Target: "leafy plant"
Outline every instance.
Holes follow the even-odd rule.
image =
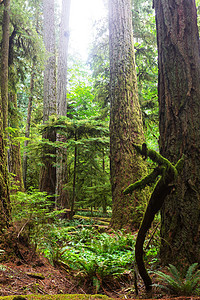
[[[53,210],[52,205],[51,194],[50,196],[45,192],[40,192],[34,189],[26,193],[19,191],[11,196],[12,211],[13,219],[18,229],[18,238],[22,235],[27,235],[28,239],[29,239],[34,243],[36,247],[41,238],[45,238],[42,235],[49,225],[48,223],[56,220],[56,216],[65,210]]]
[[[99,261],[98,259],[86,260],[88,259],[82,260],[84,259],[77,259],[77,263],[78,263],[80,267],[80,271],[77,275],[82,276],[92,282],[92,283],[95,288],[96,292],[98,292],[104,281],[106,281],[110,279],[111,278],[121,277],[125,270],[125,268],[121,267],[118,265],[114,265],[112,260],[108,259],[102,260],[104,261]]]
[[[175,266],[170,264],[167,270],[171,273],[169,275],[164,273],[160,271],[155,272],[164,285],[157,284],[157,286],[161,287],[161,288],[169,290],[172,294],[189,296],[193,294],[199,294],[200,291],[198,287],[200,282],[200,270],[197,270],[198,264],[199,263],[193,263],[188,269],[185,276],[182,275],[180,271],[179,272]]]
[[[127,234],[128,235],[123,235],[119,233],[117,233],[113,236],[110,235],[106,233],[102,233],[99,239],[94,239],[91,241],[91,245],[86,245],[85,248],[92,252],[98,254],[96,255],[107,254],[113,254],[120,251],[128,251],[128,250],[132,251],[133,249],[134,244],[134,240],[132,236]]]

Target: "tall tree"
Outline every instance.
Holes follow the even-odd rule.
[[[55,31],[54,0],[43,0],[44,26],[44,42],[48,57],[46,61],[44,75],[44,89],[43,112],[43,122],[47,122],[51,115],[56,114],[56,68],[55,45]],[[41,171],[40,186],[40,190],[46,192],[51,195],[55,194],[56,180],[56,173],[55,162],[56,152],[55,147],[50,146],[49,143],[46,143],[43,150],[44,151],[43,160],[44,165]],[[51,142],[56,142],[56,131],[51,129],[46,131],[43,135],[43,137]]]
[[[33,100],[33,96],[35,71],[34,69],[35,65],[35,61],[34,59],[33,63],[31,75],[30,84],[30,92],[28,105],[27,116],[27,120],[26,124],[25,135],[26,139],[24,143],[24,148],[26,149],[28,145],[28,140],[30,136],[31,117],[32,112]],[[25,190],[27,187],[27,167],[28,157],[26,151],[24,151],[23,160],[23,179]]]
[[[113,205],[113,213],[111,223],[112,227],[116,228],[136,226],[136,215],[135,211],[136,207],[139,203],[144,202],[145,198],[142,193],[135,194],[131,197],[122,193],[126,185],[139,179],[145,172],[145,166],[142,160],[136,153],[133,147],[133,143],[142,144],[144,140],[142,120],[141,112],[138,100],[137,89],[137,83],[134,52],[133,39],[132,23],[131,4],[131,0],[109,0],[109,36],[110,58],[110,100],[111,104],[110,123],[110,160],[112,193]]]
[[[5,230],[9,225],[11,217],[10,210],[9,186],[8,182],[7,161],[7,156],[5,146],[4,134],[4,130],[7,126],[7,120],[8,112],[7,114],[8,100],[8,66],[9,44],[9,30],[10,18],[9,14],[10,10],[10,0],[5,0],[3,4],[4,6],[3,24],[2,28],[3,34],[1,48],[1,81],[0,107],[0,245],[4,244],[5,240]]]
[[[10,134],[9,138],[10,142],[8,154],[8,167],[10,173],[14,174],[13,182],[17,186],[19,190],[23,190],[24,184],[23,186],[22,167],[21,160],[20,143],[16,139],[19,135],[19,118],[17,106],[17,84],[18,78],[14,62],[14,41],[17,34],[17,30],[15,27],[9,39],[9,95],[8,103],[9,111],[9,127],[11,127],[13,132]]]
[[[5,0],[4,3],[3,23],[2,32],[3,30],[2,40],[2,44],[1,71],[1,96],[2,100],[3,118],[3,125],[4,131],[8,124],[8,67],[9,47],[9,37],[10,31],[9,33],[10,23],[10,13],[9,15],[10,9],[10,0]]]
[[[62,3],[61,19],[60,28],[59,46],[58,51],[58,60],[57,83],[57,114],[60,116],[66,116],[67,112],[67,103],[66,99],[67,89],[67,59],[68,55],[69,33],[69,21],[71,0],[63,0]],[[56,177],[57,175],[56,194],[58,195],[57,200],[57,204],[60,204],[61,206],[65,206],[67,202],[67,195],[63,188],[67,180],[66,166],[67,162],[67,158],[66,149],[58,148],[57,162]],[[57,140],[63,141],[64,137],[57,134]]]
[[[173,263],[179,261],[189,263],[200,261],[200,232],[199,228],[200,218],[200,162],[199,158],[200,140],[200,122],[199,118],[200,112],[200,86],[199,82],[200,74],[200,60],[199,37],[197,25],[197,16],[195,0],[154,0],[156,16],[158,48],[159,80],[158,90],[159,98],[160,138],[160,153],[174,163],[184,154],[185,156],[184,170],[178,180],[176,189],[166,200],[162,209],[161,232],[161,258],[164,264]]]
[[[71,0],[62,0],[62,8],[61,15],[60,32],[59,41],[58,56],[57,87],[57,111],[58,115],[62,115],[66,116],[67,105],[66,100],[67,84],[66,86],[67,80],[67,59],[68,55],[69,33],[69,22],[70,10]]]

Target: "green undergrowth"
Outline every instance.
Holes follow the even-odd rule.
[[[24,296],[24,300],[26,299],[29,300],[41,300],[39,299],[46,300],[98,300],[103,299],[101,300],[106,300],[113,299],[103,295],[86,295],[78,294],[74,294],[72,295],[27,295],[19,297],[20,296],[10,296],[0,297],[0,299],[14,300],[20,298],[18,299],[22,300]]]
[[[105,289],[110,290],[110,287],[119,288],[123,285],[133,285],[135,270],[135,262],[134,251],[137,232],[133,233],[128,233],[125,231],[114,231],[110,228],[106,228],[97,225],[99,220],[95,220],[91,218],[87,217],[72,220],[60,219],[59,215],[61,211],[52,211],[47,205],[48,199],[46,194],[36,191],[32,191],[29,193],[19,193],[12,198],[13,208],[13,217],[18,233],[19,238],[23,240],[28,240],[35,250],[37,252],[45,256],[53,266],[60,266],[80,284],[86,285],[88,289],[86,292],[93,294],[103,294]],[[146,239],[145,250],[145,261],[149,263],[149,267],[152,271],[158,261],[158,252],[160,240],[157,228],[158,221],[154,223],[155,228],[149,231]]]

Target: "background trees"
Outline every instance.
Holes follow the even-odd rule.
[[[159,75],[158,90],[159,94],[160,148],[160,153],[174,163],[184,154],[185,158],[184,169],[177,183],[176,189],[167,199],[164,204],[162,211],[161,236],[162,237],[161,250],[161,260],[166,264],[170,262],[185,261],[188,263],[199,261],[200,256],[199,247],[200,242],[199,229],[200,212],[199,208],[200,176],[200,162],[199,158],[200,140],[200,123],[199,119],[200,109],[200,87],[199,83],[200,73],[199,39],[195,1],[170,1],[154,0],[157,27]]]
[[[68,56],[69,69],[66,81],[66,57],[58,60],[58,69],[64,65],[63,72],[59,72],[56,80],[55,48],[62,50],[54,36],[54,1],[44,1],[45,20],[52,22],[44,25],[49,35],[45,35],[46,56],[44,94],[44,107],[43,103],[43,80],[44,46],[42,40],[43,21],[41,0],[30,1],[12,0],[9,30],[6,26],[8,16],[4,10],[5,0],[0,6],[0,23],[4,26],[0,33],[2,51],[1,87],[2,109],[5,108],[4,121],[1,125],[6,128],[9,119],[9,140],[17,144],[21,141],[22,150],[27,158],[26,190],[39,187],[51,195],[55,193],[55,170],[58,165],[65,165],[61,191],[67,196],[62,204],[66,208],[97,208],[105,213],[112,206],[110,185],[108,128],[110,104],[111,102],[111,119],[110,123],[111,139],[111,169],[113,196],[113,207],[112,226],[117,229],[126,226],[132,228],[135,224],[139,225],[146,202],[141,191],[131,199],[129,196],[122,196],[123,189],[147,171],[145,167],[132,148],[132,143],[142,143],[145,137],[148,144],[158,151],[157,141],[158,137],[157,68],[157,60],[155,26],[151,5],[151,1],[137,0],[132,1],[133,19],[131,17],[131,4],[127,0],[110,0],[110,57],[109,59],[108,24],[106,19],[96,27],[97,37],[93,45],[89,62],[90,68],[74,55]],[[155,0],[158,37],[159,61],[160,145],[160,153],[173,162],[177,162],[181,155],[185,154],[185,168],[181,177],[175,194],[169,197],[162,212],[162,246],[161,253],[163,261],[168,263],[172,256],[170,251],[181,252],[188,262],[198,260],[199,237],[198,233],[199,211],[198,205],[199,185],[199,117],[199,38],[196,24],[195,1],[167,1]],[[2,222],[3,226],[7,226],[10,214],[8,179],[6,171],[5,134],[1,130],[2,144],[2,210],[6,211],[5,218]],[[68,158],[68,164],[56,160],[57,148],[63,148]],[[10,69],[7,71],[7,47],[4,43],[5,32],[10,43]],[[58,100],[62,99],[63,108],[56,112],[56,92]],[[132,34],[135,38],[136,65],[134,59]],[[66,83],[68,79],[68,108],[66,111]],[[56,132],[63,137],[56,141]],[[41,180],[39,185],[39,174],[42,165]],[[46,15],[46,8],[51,15],[52,19]],[[67,117],[56,116],[67,113]],[[61,16],[56,15],[58,24]],[[16,174],[19,168],[11,171]],[[166,247],[164,240],[171,245]],[[24,146],[24,135],[27,142]],[[6,117],[8,106],[10,111]],[[59,31],[56,26],[55,32]]]

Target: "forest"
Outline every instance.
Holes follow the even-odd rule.
[[[70,47],[70,24],[72,0],[0,0],[0,203],[0,299],[153,299],[200,299],[200,40],[199,36],[200,20],[200,0],[102,0],[105,10],[105,16],[93,23],[93,34],[86,61],[76,50]]]

